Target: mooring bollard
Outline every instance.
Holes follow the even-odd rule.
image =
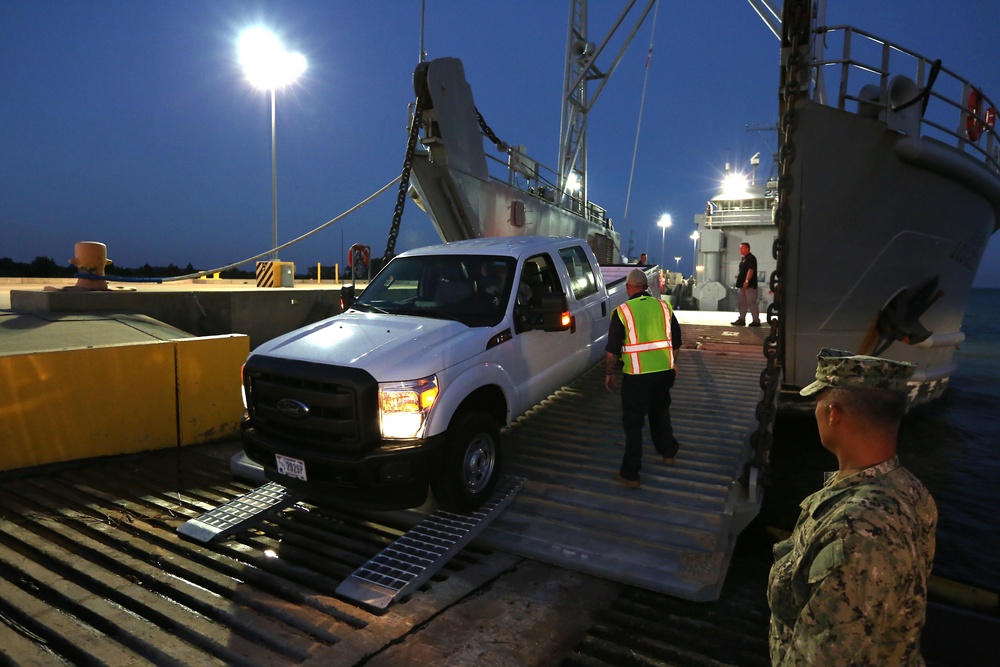
[[[75,257],[68,261],[78,268],[78,273],[87,275],[89,277],[78,277],[75,285],[63,287],[61,291],[109,291],[107,282],[104,278],[106,266],[112,264],[112,260],[107,258],[107,248],[104,243],[96,242],[77,242],[74,247]],[[59,288],[45,287],[45,291],[60,291]]]

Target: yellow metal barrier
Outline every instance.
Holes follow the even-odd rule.
[[[123,454],[236,437],[242,408],[239,371],[249,351],[248,337],[242,334],[0,356],[0,384],[6,391],[0,409],[0,471],[99,456]]]
[[[181,445],[202,443],[237,436],[239,423],[243,411],[240,370],[249,353],[249,337],[241,335],[181,339],[175,341],[177,354],[178,420]]]
[[[294,262],[268,261],[262,261],[256,263],[256,283],[257,287],[294,287]]]

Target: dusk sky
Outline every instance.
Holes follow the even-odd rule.
[[[421,0],[312,1],[36,0],[0,4],[0,147],[0,256],[28,263],[38,255],[68,261],[76,241],[103,241],[116,265],[129,267],[172,264],[210,270],[268,251],[271,239],[271,143],[269,96],[249,85],[236,60],[236,39],[243,28],[262,23],[280,35],[288,49],[305,54],[309,68],[297,83],[277,93],[278,242],[302,235],[360,202],[400,173],[406,141],[407,104],[414,100],[411,76],[419,57]],[[670,212],[674,222],[665,239],[666,264],[691,274],[693,220],[716,189],[725,163],[744,170],[752,153],[768,156],[777,144],[773,133],[745,129],[776,123],[779,43],[744,0],[660,2],[631,195],[628,188],[653,19],[650,14],[589,120],[590,198],[608,210],[622,236],[622,248],[660,259],[659,215]],[[426,0],[424,46],[429,58],[452,56],[462,59],[479,110],[501,140],[526,146],[529,154],[549,167],[556,163],[569,0]],[[995,1],[973,0],[957,4],[940,0],[830,0],[828,24],[850,23],[936,59],[1000,100]],[[360,211],[280,254],[302,273],[315,263],[344,265],[346,248],[357,241],[371,245],[373,256],[384,252],[396,195],[395,187]],[[439,241],[427,216],[408,201],[396,251]],[[590,39],[599,42],[625,3],[597,0],[590,3]],[[980,267],[975,286],[1000,288],[1000,241],[994,236]],[[607,68],[617,46],[600,63]]]

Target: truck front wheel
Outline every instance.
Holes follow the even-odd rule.
[[[456,416],[449,430],[450,434],[441,467],[431,481],[431,489],[441,506],[451,511],[467,511],[477,508],[491,496],[497,484],[500,460],[500,438],[498,425],[485,413],[480,411],[469,411]]]

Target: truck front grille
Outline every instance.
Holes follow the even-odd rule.
[[[359,453],[369,448],[378,438],[377,409],[377,383],[367,372],[350,368],[265,357],[251,356],[244,369],[249,411],[252,423],[263,434],[302,447],[334,454]]]

